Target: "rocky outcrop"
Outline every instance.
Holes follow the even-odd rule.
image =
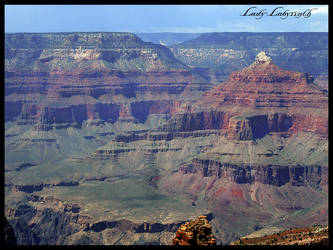
[[[284,70],[282,70],[277,66],[273,63],[271,58],[265,54],[262,50],[256,57],[254,62],[250,66],[243,69],[239,71],[231,73],[228,80],[233,81],[245,82],[249,83],[252,82],[261,83],[265,83],[284,82],[289,83],[302,84],[303,82],[307,83],[311,83],[313,80],[313,78],[307,74],[302,73],[298,73]]]
[[[322,90],[318,89],[312,82],[312,78],[305,74],[301,73],[282,70],[272,63],[272,59],[263,52],[261,52],[250,66],[239,71],[231,74],[228,81],[207,91],[199,101],[176,114],[164,125],[160,129],[164,131],[189,131],[211,129],[220,129],[227,134],[228,138],[238,140],[253,140],[261,138],[270,133],[275,132],[284,133],[289,135],[297,133],[301,131],[314,132],[321,136],[327,135],[327,101],[328,95]],[[312,109],[317,109],[316,113]]]
[[[137,234],[141,235],[147,233],[152,234],[158,234],[167,232],[176,233],[177,229],[183,222],[164,224],[160,223],[148,222],[136,223],[126,219],[109,221],[105,220],[97,221],[90,217],[81,215],[78,204],[65,203],[51,196],[42,196],[32,195],[27,198],[33,205],[21,205],[14,209],[7,209],[5,212],[8,217],[9,224],[17,236],[17,245],[65,245],[70,243],[72,238],[79,237],[75,239],[76,244],[90,245],[103,244],[105,235],[104,232],[112,230],[120,233],[119,241],[123,236],[128,235]],[[99,234],[98,239],[89,237],[93,234]]]
[[[305,74],[282,70],[272,63],[272,60],[263,53],[260,53],[252,65],[237,72],[231,74],[228,81],[207,91],[201,99],[193,107],[194,110],[205,108],[210,109],[228,111],[228,117],[233,117],[229,121],[229,134],[231,138],[246,139],[259,138],[270,132],[285,132],[292,134],[302,131],[312,131],[323,136],[327,135],[327,103],[328,98],[327,94],[314,85],[311,79]],[[278,112],[271,112],[273,108]],[[240,107],[236,110],[234,107]]]
[[[257,166],[235,165],[212,160],[196,159],[184,164],[179,167],[178,173],[182,175],[193,174],[198,175],[201,177],[215,177],[218,179],[223,179],[240,184],[259,182],[265,184],[280,186],[289,183],[294,186],[299,186],[311,183],[314,186],[327,185],[327,178],[328,170],[326,167],[318,166],[283,166],[275,165]]]
[[[318,89],[312,82],[313,79],[306,74],[282,70],[274,64],[270,58],[263,61],[259,56],[249,67],[236,72],[231,73],[228,81],[214,88],[206,93],[204,97],[199,103],[201,104],[205,103],[216,106],[222,105],[226,106],[230,105],[245,106],[249,106],[254,108],[275,107],[321,108],[327,101],[327,94],[322,90]],[[264,58],[268,58],[265,54]]]
[[[292,125],[292,117],[284,113],[269,113],[271,114],[259,115],[255,115],[246,117],[238,116],[234,116],[230,118],[227,136],[229,139],[240,140],[253,140],[264,137],[266,135],[273,132],[288,132]]]
[[[269,235],[267,235],[260,237],[243,237],[236,241],[230,243],[230,245],[235,245],[233,246],[240,245],[246,246],[253,245],[276,245],[283,246],[281,245],[287,246],[291,245],[296,246],[328,246],[329,244],[328,230],[328,226],[315,225],[311,228],[294,228]]]
[[[170,245],[191,246],[212,246],[216,245],[216,241],[213,234],[212,233],[212,228],[210,224],[208,223],[207,216],[199,216],[196,220],[188,222],[185,223],[180,226],[176,233],[176,235],[172,240],[172,244]]]
[[[192,131],[199,130],[220,129],[227,128],[228,124],[228,120],[231,115],[223,111],[208,110],[210,111],[188,112],[176,113],[167,123],[160,128],[163,131]]]
[[[261,138],[270,133],[275,132],[290,134],[307,129],[318,127],[317,132],[324,134],[327,128],[325,125],[324,120],[319,118],[317,119],[318,123],[314,126],[314,121],[309,120],[304,126],[300,125],[299,123],[302,118],[305,119],[305,116],[299,115],[289,115],[285,113],[269,113],[261,115],[236,115],[236,113],[221,111],[203,111],[187,113],[180,113],[176,114],[165,124],[159,129],[163,131],[190,131],[203,130],[220,129],[222,134],[226,134],[228,138],[238,140],[253,140]]]
[[[8,219],[10,224],[13,228],[17,237],[17,245],[47,245],[64,244],[66,237],[79,231],[80,230],[80,226],[73,223],[70,214],[63,212],[59,211],[55,211],[49,208],[40,211],[33,207],[28,205],[21,205],[15,210],[15,214]]]

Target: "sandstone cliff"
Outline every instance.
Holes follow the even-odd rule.
[[[155,126],[153,117],[148,119],[148,115],[155,115],[163,120],[167,114],[172,114],[175,106],[177,106],[180,100],[193,99],[209,88],[210,84],[188,67],[176,59],[168,48],[160,45],[144,42],[135,35],[130,33],[98,33],[48,33],[36,34],[32,33],[12,34],[5,34],[5,121],[13,122],[17,125],[35,125],[36,129],[42,130],[59,129],[71,127],[81,128],[83,122],[90,121],[96,124],[106,122],[113,123],[117,121],[122,122],[144,123],[148,120],[147,125]],[[126,119],[122,113],[126,105],[127,109]]]
[[[5,203],[10,223],[18,234],[18,243],[24,244],[170,244],[170,240],[180,225],[200,214],[211,214],[210,222],[217,244],[227,244],[241,236],[268,226],[302,227],[315,224],[327,224],[328,216],[328,93],[314,85],[310,75],[279,69],[267,55],[260,53],[252,65],[230,75],[229,80],[213,88],[209,82],[176,63],[169,70],[151,71],[143,66],[136,71],[122,71],[133,66],[130,58],[125,56],[134,47],[142,48],[136,37],[122,34],[115,41],[115,48],[107,42],[111,35],[97,33],[79,35],[77,45],[72,34],[62,34],[53,42],[45,35],[21,35],[33,50],[50,48],[56,59],[35,61],[39,70],[20,71],[13,68],[25,65],[23,54],[16,39],[8,41],[9,55],[13,52],[13,57],[5,59],[8,66],[5,79]],[[67,45],[75,50],[97,48],[122,49],[119,63],[128,60],[127,65],[109,64],[110,68],[100,68],[101,58],[72,59],[72,54],[65,52]],[[52,71],[52,65],[63,58],[66,65],[84,69],[80,71]],[[167,65],[168,61],[164,56],[157,55],[157,60]],[[58,57],[56,46],[62,50]],[[92,68],[84,67],[96,62]],[[41,46],[46,38],[45,47]],[[140,55],[140,60],[147,58]]]
[[[158,71],[164,71],[182,69],[188,69],[188,67],[175,59],[171,52],[164,46],[144,42],[135,35],[130,33],[114,32],[107,33],[97,32],[95,33],[45,33],[41,34],[27,33],[14,33],[5,35],[5,70],[9,72],[25,70],[30,70],[40,72],[49,72],[80,71],[92,69],[109,69],[125,71],[139,71],[143,72]]]
[[[260,138],[269,133],[274,132],[285,132],[288,134],[294,134],[301,131],[314,132],[325,136],[327,132],[328,97],[327,93],[319,88],[313,83],[313,79],[307,74],[282,70],[273,63],[270,57],[263,52],[258,54],[256,60],[248,67],[236,72],[230,73],[229,80],[217,86],[206,92],[201,99],[189,108],[190,112],[184,112],[176,115],[164,126],[164,130],[174,129],[183,131],[214,128],[227,129],[230,138],[245,140]]]
[[[325,224],[327,220],[327,203],[326,196],[328,180],[327,149],[319,153],[322,149],[327,147],[328,119],[328,94],[313,84],[311,77],[306,74],[283,70],[276,66],[265,53],[259,53],[253,63],[248,67],[230,74],[229,80],[207,91],[199,101],[189,107],[187,111],[182,111],[174,115],[160,130],[167,131],[191,131],[213,129],[220,131],[220,138],[211,149],[178,165],[178,171],[164,176],[159,181],[160,187],[172,193],[179,193],[198,201],[208,201],[213,212],[225,224],[220,227],[233,231],[238,222],[229,218],[245,214],[255,221],[260,221],[271,216],[271,220],[280,225],[292,224],[301,226],[309,225],[312,219]],[[308,213],[308,217],[287,216],[286,211],[292,211],[296,214]],[[316,193],[319,206],[309,201]],[[302,198],[294,195],[298,192],[302,193]],[[238,226],[242,224],[240,218]],[[251,224],[248,220],[247,225]]]

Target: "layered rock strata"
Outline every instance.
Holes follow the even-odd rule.
[[[174,58],[169,49],[163,46],[144,42],[133,34],[127,33],[60,33],[24,34],[5,34],[5,121],[13,121],[20,125],[36,125],[36,129],[45,130],[66,128],[70,127],[81,128],[83,122],[93,120],[112,123],[117,121],[124,122],[145,123],[149,115],[159,115],[172,114],[178,104],[176,100],[193,99],[190,93],[200,94],[209,88],[209,82],[204,83],[202,78],[197,74],[192,72],[190,68]]]
[[[328,130],[327,116],[328,108],[328,97],[326,92],[315,85],[309,75],[301,73],[282,70],[274,64],[271,59],[263,52],[258,54],[254,63],[248,67],[236,72],[231,73],[228,81],[207,91],[199,101],[190,107],[188,107],[189,112],[185,112],[177,114],[163,127],[166,130],[174,129],[184,131],[217,128],[228,131],[228,136],[235,139],[248,140],[260,138],[272,132],[284,132],[289,135],[297,133],[302,131],[307,132],[314,132],[325,137]]]
[[[289,183],[294,186],[299,186],[311,183],[313,186],[328,185],[328,170],[326,167],[318,166],[281,166],[277,165],[255,166],[233,165],[229,163],[222,163],[218,161],[198,159],[194,159],[191,163],[186,163],[179,167],[179,174],[197,174],[203,177],[215,177],[218,179],[224,179],[231,182],[242,184],[258,182],[276,186],[281,186]]]
[[[326,223],[328,215],[328,159],[327,120],[328,100],[327,93],[314,84],[310,75],[278,69],[267,55],[260,53],[252,66],[231,74],[229,80],[211,89],[190,70],[176,62],[168,66],[174,59],[166,53],[157,53],[155,65],[157,71],[150,71],[141,60],[155,57],[151,50],[145,58],[143,51],[134,59],[132,48],[159,49],[125,34],[114,36],[96,33],[91,35],[62,34],[52,42],[51,36],[26,35],[18,36],[27,41],[21,49],[14,35],[6,44],[5,114],[6,128],[6,208],[12,216],[10,222],[16,232],[20,232],[19,244],[168,244],[177,227],[192,214],[214,213],[212,224],[217,242],[225,244],[260,227],[273,226],[303,226],[312,223]],[[75,57],[66,46],[81,54],[79,46],[85,46],[84,50],[111,49],[112,63],[93,53],[91,57]],[[41,59],[35,50],[49,48],[55,58]],[[114,50],[119,50],[122,54],[113,58]],[[65,70],[57,65],[63,59]],[[26,61],[32,62],[24,72]]]
[[[25,205],[20,205],[14,209],[6,209],[5,214],[8,219],[8,228],[13,228],[17,239],[13,240],[13,233],[8,229],[8,244],[16,243],[20,245],[95,245],[110,244],[115,245],[119,244],[124,245],[132,245],[161,244],[168,245],[171,237],[185,221],[180,221],[172,223],[145,222],[139,223],[127,219],[109,220],[97,220],[90,216],[81,214],[79,205],[62,201],[52,196],[46,196],[31,195],[27,196],[29,203]],[[208,222],[201,227],[208,227]]]
[[[229,80],[207,91],[199,101],[189,107],[187,112],[183,111],[173,116],[161,129],[165,131],[194,131],[214,128],[221,131],[220,140],[209,150],[192,159],[178,165],[178,171],[160,179],[159,186],[172,193],[179,193],[198,201],[207,201],[215,215],[233,230],[238,220],[229,219],[232,214],[244,214],[259,221],[269,217],[279,225],[296,224],[302,226],[308,225],[313,220],[323,223],[327,221],[328,154],[327,147],[328,123],[328,94],[315,84],[311,76],[301,73],[282,70],[273,63],[271,58],[261,51],[250,66],[241,70],[230,74]],[[295,216],[287,215],[287,211],[305,211],[312,220]],[[310,201],[312,196],[316,194],[318,201]],[[275,218],[276,214],[284,214],[285,217]],[[241,218],[238,225],[242,225]],[[298,193],[302,196],[293,196]]]

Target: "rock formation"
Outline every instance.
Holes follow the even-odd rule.
[[[236,241],[229,244],[232,245],[241,245],[246,246],[253,245],[277,245],[282,246],[282,245],[286,246],[290,245],[297,246],[329,246],[328,226],[316,225],[310,228],[293,228],[276,233],[259,237],[251,237],[249,236],[243,237]]]
[[[176,235],[172,240],[172,244],[170,245],[191,246],[212,246],[216,245],[216,241],[213,234],[212,233],[212,229],[211,225],[209,225],[207,218],[207,216],[198,216],[198,218],[197,219],[186,223],[180,226],[176,233]]]
[[[310,196],[308,187],[317,194],[323,191],[327,192],[328,176],[327,153],[326,148],[323,154],[319,153],[319,148],[327,146],[328,120],[328,95],[312,83],[312,78],[305,74],[283,70],[276,66],[270,58],[261,52],[250,66],[239,71],[231,73],[228,81],[207,91],[200,100],[191,106],[188,112],[181,112],[175,115],[162,127],[163,131],[190,131],[218,129],[221,136],[211,149],[187,161],[179,164],[178,171],[162,178],[159,183],[160,187],[173,193],[179,193],[199,201],[204,200],[210,203],[215,216],[221,216],[220,220],[231,230],[236,227],[237,219],[230,220],[230,216],[235,217],[234,213],[245,214],[250,218],[263,218],[271,213],[271,208],[277,209],[275,213],[302,210],[307,207],[311,210],[313,205],[308,204]],[[300,226],[306,225],[317,219],[325,224],[326,208],[327,202],[325,196],[321,197],[319,202],[323,207],[310,213],[311,220],[303,218],[296,222],[294,218],[289,217],[289,222],[282,220],[278,223],[285,224],[292,221]],[[305,199],[296,198],[293,194],[297,190],[303,193]],[[285,189],[284,199],[277,194]],[[307,191],[300,191],[300,187],[304,187]],[[311,154],[310,149],[318,152]]]
[[[118,33],[73,33],[33,34],[5,34],[5,97],[5,121],[14,121],[18,125],[35,125],[36,129],[45,130],[66,128],[70,127],[81,128],[82,123],[89,121],[97,123],[100,121],[114,123],[120,118],[120,122],[137,121],[145,123],[149,115],[172,113],[176,99],[185,99],[181,95],[193,88],[200,93],[208,88],[209,84],[203,83],[199,76],[191,71],[189,67],[174,58],[169,49],[163,46],[141,41],[138,37],[130,33]],[[123,118],[123,107],[127,107],[127,116],[130,120]]]
[[[20,33],[6,34],[5,41],[5,57],[6,71],[17,73],[18,68],[21,72],[24,70],[36,71],[40,73],[79,71],[85,75],[90,72],[98,75],[97,70],[105,69],[123,71],[139,71],[143,72],[177,70],[178,69],[189,69],[186,65],[176,60],[170,51],[165,47],[160,45],[144,42],[134,34],[123,32],[107,32],[85,33],[76,32],[78,33],[46,33],[38,34]]]
[[[231,72],[241,69],[250,65],[258,53],[264,50],[271,56],[273,61],[281,68],[300,72],[305,72],[309,73],[319,80],[328,76],[328,33],[322,32],[267,32],[263,33],[249,32],[217,32],[202,34],[198,37],[170,47],[176,58],[193,67],[200,67],[201,71],[205,68],[210,68],[207,72],[212,81],[225,81]],[[327,90],[327,79],[323,81],[323,85]]]
[[[16,233],[18,245],[61,244],[168,244],[179,226],[198,214],[212,214],[210,220],[217,244],[226,244],[260,228],[272,226],[302,227],[315,224],[328,224],[328,93],[316,85],[310,75],[282,69],[275,65],[276,56],[260,53],[250,66],[232,73],[227,81],[214,87],[203,71],[199,73],[175,59],[167,48],[143,42],[134,35],[126,33],[69,33],[65,34],[6,34],[5,63],[5,199],[6,216]]]
[[[274,132],[285,132],[288,134],[294,134],[303,131],[308,132],[313,131],[324,136],[327,134],[327,112],[328,110],[327,93],[319,88],[312,82],[312,78],[307,74],[282,70],[273,63],[271,59],[261,52],[250,66],[239,71],[231,73],[228,81],[213,88],[205,93],[202,98],[191,107],[191,112],[186,112],[174,117],[164,126],[166,130],[171,129],[176,129],[184,131],[192,130],[218,128],[228,130],[229,137],[244,140],[260,138],[269,133]]]

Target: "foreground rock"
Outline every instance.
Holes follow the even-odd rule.
[[[260,237],[243,237],[238,240],[234,242],[230,243],[230,245],[296,245],[327,246],[329,245],[328,232],[328,226],[315,225],[311,228],[300,228],[292,229],[280,232],[273,234]]]
[[[181,225],[172,241],[172,245],[193,246],[211,246],[216,245],[216,241],[213,234],[212,233],[212,228],[210,224],[208,223],[207,216],[198,216],[198,219],[194,220],[195,221],[186,222],[185,224]]]

